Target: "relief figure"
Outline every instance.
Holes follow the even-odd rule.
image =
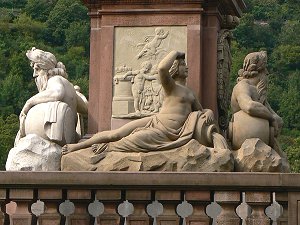
[[[164,49],[160,49],[160,46],[162,42],[169,34],[169,31],[165,32],[163,28],[158,27],[158,28],[155,29],[155,35],[153,36],[150,35],[145,37],[145,43],[140,43],[136,45],[138,46],[142,46],[144,45],[143,49],[138,53],[137,58],[139,59],[145,56],[149,58],[150,59],[156,59],[156,57],[160,52],[165,51]],[[149,40],[152,36],[153,38],[150,42]]]
[[[134,105],[135,113],[140,114],[142,109],[141,107],[143,96],[144,87],[145,83],[145,80],[154,79],[149,74],[150,69],[151,71],[152,65],[150,61],[146,61],[141,64],[141,68],[139,70],[129,71],[123,76],[123,79],[125,79],[129,76],[133,77],[132,78],[131,80],[132,84],[132,93],[134,100]]]

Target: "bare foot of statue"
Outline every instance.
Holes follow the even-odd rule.
[[[93,144],[92,146],[92,150],[95,154],[99,154],[103,152],[107,149],[108,145],[107,143],[102,143],[98,144]]]
[[[63,146],[62,149],[62,155],[64,155],[76,150],[77,150],[75,146],[77,144],[67,144]]]

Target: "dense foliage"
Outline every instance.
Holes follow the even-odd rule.
[[[18,129],[18,116],[26,100],[36,92],[36,88],[32,78],[32,72],[24,53],[33,46],[54,53],[58,59],[65,64],[71,81],[81,86],[83,93],[87,95],[88,84],[89,28],[89,20],[86,7],[78,0],[0,0],[0,170],[4,168],[5,161],[9,150],[13,145],[15,135]],[[299,161],[300,157],[300,70],[300,5],[297,0],[245,0],[248,8],[242,19],[240,25],[234,30],[234,40],[232,44],[233,61],[232,72],[232,86],[235,81],[238,69],[240,69],[244,58],[247,53],[264,49],[268,51],[270,76],[269,100],[273,108],[284,118],[285,128],[281,138],[282,148],[287,152],[293,171],[300,171]]]

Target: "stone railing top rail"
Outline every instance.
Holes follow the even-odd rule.
[[[144,189],[154,188],[175,187],[187,189],[203,189],[226,190],[262,190],[266,189],[276,191],[280,190],[291,191],[300,189],[300,174],[264,173],[208,173],[162,172],[88,172],[0,172],[0,188],[10,188],[15,187],[20,188],[33,187],[37,188],[50,187],[57,187],[55,188],[70,186],[78,188],[82,187],[87,188],[103,188],[107,187],[112,188],[129,188],[131,187]]]

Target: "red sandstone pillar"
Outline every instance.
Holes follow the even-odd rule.
[[[186,191],[185,194],[185,198],[193,207],[193,214],[187,218],[187,224],[209,225],[211,221],[211,219],[205,214],[207,205],[211,203],[211,198],[210,191]]]
[[[88,209],[88,205],[91,201],[91,191],[89,190],[67,190],[67,199],[74,203],[75,207],[75,209],[74,213],[69,216],[68,216],[67,220],[69,225],[89,225],[90,223],[90,216],[87,210]]]
[[[150,219],[147,213],[146,212],[146,205],[150,203],[151,201],[151,191],[149,190],[127,190],[126,193],[126,200],[133,204],[134,208],[134,210],[133,214],[128,217],[127,222],[128,225],[149,225],[150,223]]]
[[[298,192],[288,192],[288,225],[294,225],[299,224],[299,220],[300,220],[299,216],[300,204],[300,193]]]
[[[100,215],[97,219],[97,224],[102,225],[120,224],[120,217],[117,212],[117,208],[118,206],[121,202],[121,191],[119,190],[97,190],[96,193],[96,198],[101,202],[104,204],[104,213]]]
[[[4,224],[6,215],[5,216],[5,211],[3,211],[1,210],[5,208],[4,206],[6,198],[6,190],[4,189],[0,189],[0,225],[3,225]]]
[[[202,22],[203,29],[203,33],[201,42],[202,44],[202,69],[201,74],[202,76],[201,97],[202,104],[204,108],[208,108],[213,110],[216,118],[218,118],[217,101],[217,50],[218,32],[220,28],[220,22],[218,18],[217,7],[213,7],[204,11],[206,12],[203,15],[203,24]]]
[[[61,202],[62,196],[62,190],[52,189],[39,189],[38,192],[38,198],[45,203],[45,212],[41,215],[38,218],[39,225],[60,225],[61,221],[61,216],[59,212],[58,211],[58,207]]]
[[[100,101],[97,90],[99,90],[100,75],[101,45],[100,46],[101,38],[101,29],[100,25],[101,21],[100,17],[97,16],[97,10],[94,8],[90,14],[91,20],[90,44],[90,66],[89,89],[89,106],[88,113],[89,111],[88,124],[88,133],[96,133],[98,130],[99,117],[98,119],[99,111],[99,107]]]
[[[199,25],[191,25],[187,26],[187,56],[188,60],[189,76],[187,81],[187,85],[191,88],[199,99],[201,103],[202,96],[201,89],[202,89],[201,70],[202,65],[201,58],[202,53],[201,51],[201,47],[202,37],[201,39],[202,32],[202,28],[199,23]]]
[[[266,207],[270,204],[271,200],[270,192],[246,192],[246,201],[250,207],[251,207],[252,211],[251,215],[247,218],[247,224],[260,225],[269,225],[270,223],[270,219],[266,216],[265,211]]]
[[[12,201],[16,202],[17,205],[16,210],[11,216],[10,214],[10,224],[15,225],[21,224],[24,225],[31,225],[33,216],[32,215],[29,211],[29,209],[31,205],[33,197],[33,190],[31,189],[10,189],[9,196]]]
[[[112,93],[113,93],[112,86],[113,62],[114,34],[114,26],[103,26],[101,36],[101,44],[102,48],[98,58],[101,57],[100,64],[100,74],[97,75],[100,76],[98,97],[99,97],[98,131],[110,130],[111,126],[112,104],[112,98],[113,100]]]
[[[165,191],[156,191],[155,195],[155,199],[160,202],[163,206],[163,214],[157,217],[157,224],[160,225],[166,224],[175,225],[179,225],[180,218],[177,214],[176,212],[176,208],[179,203],[181,203],[181,195],[180,191],[167,190]]]
[[[283,212],[281,216],[279,218],[277,222],[280,224],[288,224],[288,194],[287,192],[280,192],[276,193],[276,200],[283,208]]]
[[[216,201],[222,208],[222,210],[220,214],[217,218],[217,224],[228,225],[239,225],[241,220],[237,214],[236,213],[236,209],[237,207],[240,203],[240,192],[238,191],[216,191],[214,197]]]

